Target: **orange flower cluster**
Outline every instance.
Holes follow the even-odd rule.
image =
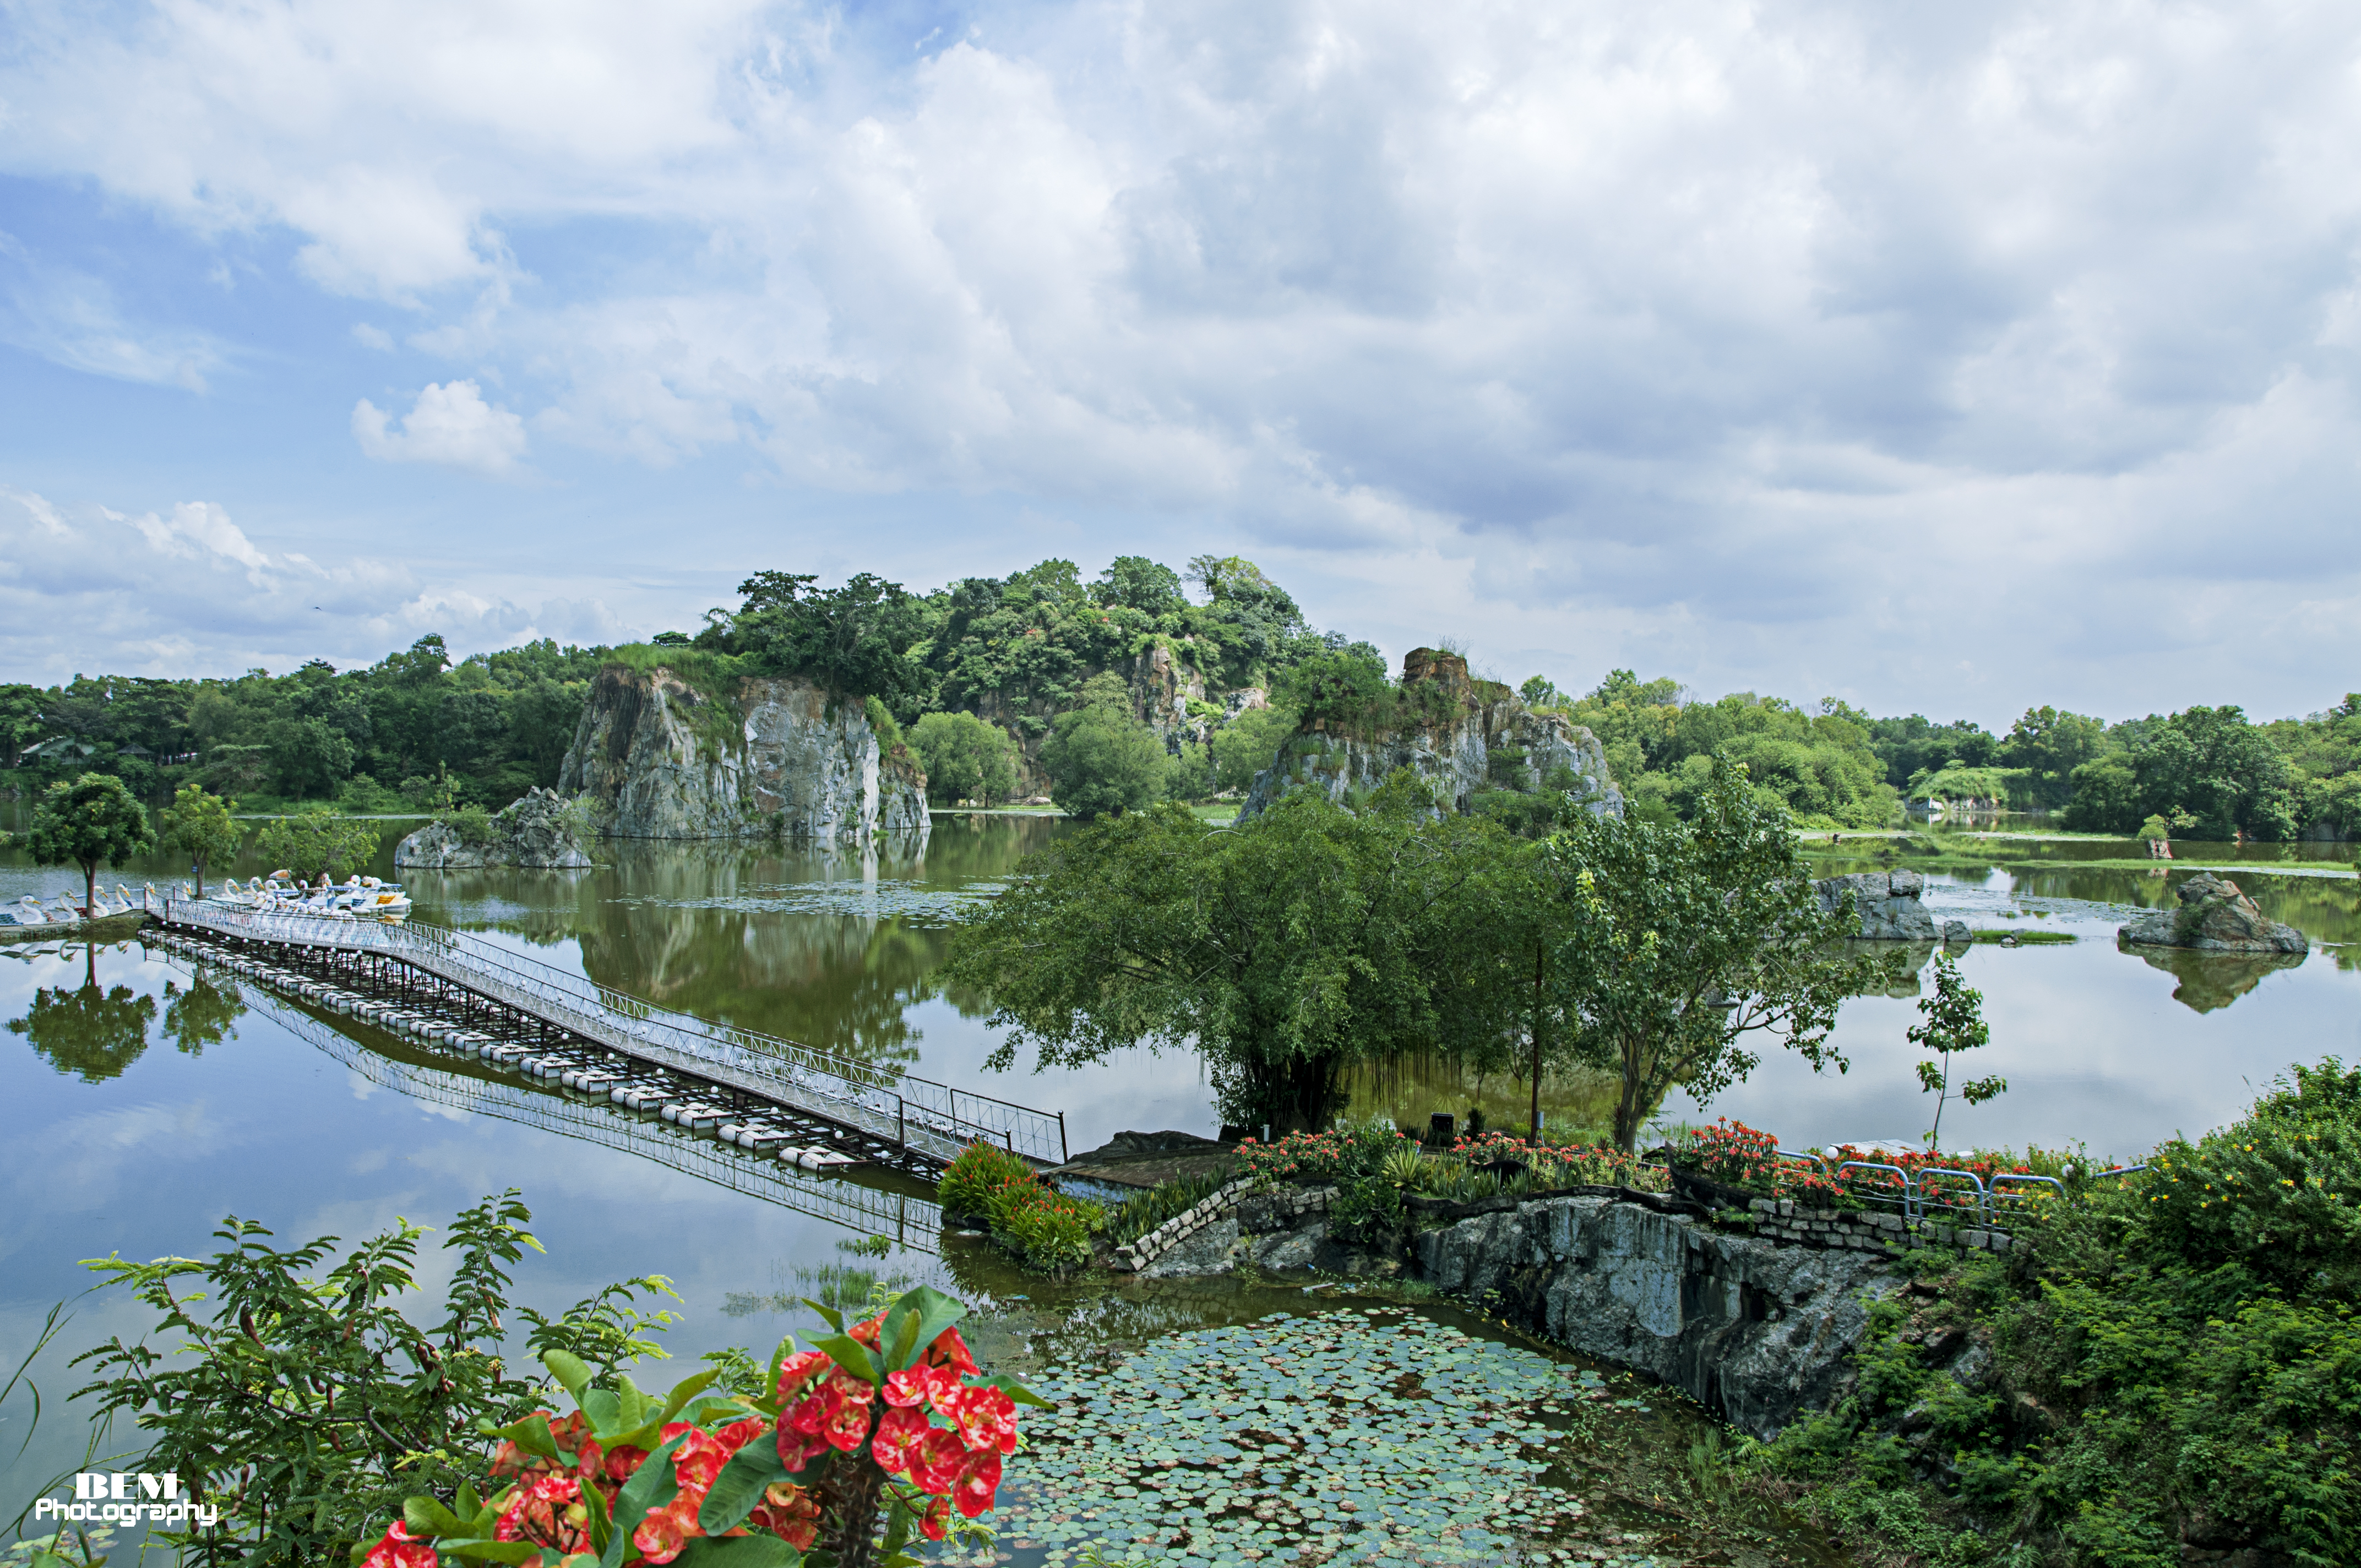
[[[1394,1148],[1419,1146],[1416,1139],[1395,1129],[1356,1126],[1319,1132],[1297,1132],[1268,1145],[1248,1138],[1239,1144],[1235,1159],[1242,1173],[1263,1182],[1296,1179],[1331,1179],[1373,1173]]]

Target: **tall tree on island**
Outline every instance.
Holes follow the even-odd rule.
[[[1826,1043],[1839,1004],[1859,984],[1859,964],[1835,944],[1859,931],[1850,900],[1825,913],[1795,845],[1785,809],[1751,786],[1744,766],[1717,753],[1696,821],[1662,824],[1568,812],[1550,846],[1565,933],[1549,975],[1582,1057],[1620,1080],[1613,1135],[1618,1147],[1632,1151],[1642,1125],[1673,1087],[1684,1087],[1701,1102],[1750,1073],[1761,1058],[1745,1046],[1750,1036],[1775,1041],[1801,1055],[1816,1068],[1847,1065]]]
[[[1501,834],[1487,823],[1435,814],[1430,792],[1411,774],[1399,773],[1356,810],[1301,790],[1234,828],[1213,828],[1175,805],[1124,814],[1068,835],[1034,857],[981,919],[954,932],[943,980],[990,996],[993,1025],[1010,1030],[994,1060],[1003,1069],[1030,1042],[1042,1067],[1084,1066],[1133,1046],[1196,1049],[1204,1058],[1222,1114],[1232,1123],[1286,1131],[1327,1126],[1344,1103],[1344,1076],[1358,1063],[1499,1052],[1507,1037],[1492,942],[1481,916]]]
[[[162,839],[166,845],[190,857],[194,875],[196,897],[203,899],[205,867],[214,861],[234,858],[245,837],[233,817],[236,803],[211,794],[199,785],[190,784],[179,788],[172,803],[161,812]]]
[[[85,911],[95,916],[95,872],[101,862],[117,866],[153,847],[154,839],[146,810],[118,777],[93,772],[51,784],[36,807],[27,838],[34,861],[40,865],[76,865],[85,874]]]

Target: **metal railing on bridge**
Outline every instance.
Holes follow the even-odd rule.
[[[413,921],[397,925],[278,911],[239,909],[213,902],[173,898],[156,911],[165,924],[251,940],[381,956],[416,968],[629,1056],[724,1082],[948,1159],[979,1138],[1045,1165],[1066,1159],[1063,1117],[734,1025],[719,1025],[666,1008],[509,950],[477,936]]]
[[[937,1255],[943,1223],[941,1207],[929,1200],[868,1188],[840,1177],[810,1176],[774,1161],[761,1160],[708,1138],[691,1137],[658,1123],[646,1123],[545,1091],[440,1069],[412,1065],[380,1055],[299,1008],[256,986],[246,1003],[351,1070],[413,1100],[499,1118],[647,1158],[720,1187],[795,1209],[864,1235],[885,1234],[908,1250]]]

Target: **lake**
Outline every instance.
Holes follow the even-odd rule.
[[[1172,1350],[1226,1326],[1267,1335],[1310,1313],[1378,1314],[1337,1342],[1382,1365],[1391,1309],[1334,1295],[1224,1282],[1150,1291],[1103,1282],[1048,1287],[1011,1272],[973,1239],[895,1232],[894,1203],[925,1189],[890,1177],[750,1189],[712,1147],[596,1112],[296,1009],[243,983],[233,1033],[208,1043],[171,1025],[190,965],[132,943],[91,952],[54,944],[0,948],[0,1019],[24,1019],[42,988],[126,987],[157,1004],[143,1042],[111,1053],[39,1052],[23,1032],[0,1037],[0,1081],[14,1127],[0,1218],[0,1346],[13,1367],[50,1305],[84,1289],[83,1258],[200,1253],[225,1214],[261,1220],[287,1245],[324,1233],[355,1238],[407,1217],[434,1225],[483,1193],[523,1188],[545,1250],[518,1269],[517,1299],[558,1308],[623,1275],[662,1273],[676,1288],[675,1366],[728,1343],[766,1346],[812,1321],[796,1300],[855,1265],[941,1285],[983,1309],[980,1340],[1008,1365],[1050,1378]],[[2361,1056],[2361,887],[2345,847],[2187,847],[2168,876],[2130,861],[2136,846],[1944,837],[1927,855],[1930,908],[1977,926],[2067,932],[2073,944],[1971,948],[1961,961],[1993,1028],[1971,1071],[2006,1076],[2010,1091],[1987,1105],[1945,1112],[1947,1146],[2086,1143],[2092,1154],[2131,1159],[2159,1138],[2222,1123],[2291,1062]],[[820,853],[771,846],[608,844],[592,872],[412,874],[418,919],[467,927],[648,999],[1065,1113],[1077,1153],[1126,1128],[1213,1132],[1216,1117],[1194,1059],[1140,1051],[1092,1070],[991,1075],[982,1065],[996,1043],[975,998],[939,995],[931,981],[949,928],[1064,825],[1050,817],[941,816],[923,855]],[[1919,1135],[1932,1109],[1913,1080],[1905,1031],[1917,1016],[1907,981],[1846,1004],[1836,1034],[1851,1070],[1820,1077],[1773,1053],[1748,1082],[1703,1108],[1675,1101],[1667,1117],[1739,1116],[1792,1146]],[[2287,969],[2171,970],[2115,950],[2114,927],[2200,864],[2225,865],[2267,911],[2315,938],[2310,959]],[[48,1409],[36,1431],[23,1389],[0,1410],[11,1497],[80,1456],[82,1433],[59,1409],[76,1380],[61,1351],[141,1330],[145,1311],[104,1296],[79,1298],[72,1324],[35,1368]],[[1626,1431],[1582,1435],[1587,1459],[1543,1480],[1595,1497],[1591,1537],[1623,1552],[1692,1550],[1631,1513],[1621,1543],[1603,1530],[1623,1482],[1684,1448],[1697,1418],[1666,1398],[1642,1413],[1633,1400]],[[1482,1100],[1498,1120],[1522,1119],[1519,1085],[1405,1080],[1366,1087],[1365,1102],[1409,1119]],[[62,890],[73,877],[0,852],[0,901]],[[1823,874],[1885,865],[1873,843],[1815,849]],[[1412,1314],[1489,1345],[1510,1337],[1447,1309]],[[1061,1563],[1064,1539],[1045,1523],[1018,1561]],[[874,1233],[897,1237],[886,1259],[871,1265],[840,1246]],[[1050,1491],[1009,1495],[1046,1521],[1058,1497]],[[106,880],[163,882],[178,869],[160,862]],[[1578,1085],[1545,1097],[1561,1113],[1584,1100]],[[821,1188],[858,1189],[857,1205],[828,1200]],[[443,1285],[429,1255],[428,1298]]]

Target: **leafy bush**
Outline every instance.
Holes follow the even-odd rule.
[[[1329,1233],[1338,1239],[1365,1245],[1383,1245],[1399,1234],[1403,1211],[1402,1193],[1400,1186],[1380,1176],[1348,1177],[1340,1181],[1328,1211]]]
[[[939,1196],[948,1212],[982,1215],[994,1241],[1030,1269],[1059,1275],[1089,1263],[1092,1234],[1104,1223],[1104,1212],[1097,1205],[1060,1194],[1043,1183],[1031,1166],[1022,1158],[979,1140],[961,1152],[939,1182]]]
[[[415,1285],[423,1228],[406,1223],[342,1251],[342,1261],[313,1278],[340,1250],[334,1236],[280,1252],[258,1223],[231,1219],[216,1234],[230,1245],[209,1259],[167,1258],[146,1264],[110,1258],[91,1266],[157,1312],[154,1335],[110,1342],[77,1358],[97,1379],[76,1394],[93,1398],[98,1420],[129,1416],[152,1445],[130,1468],[177,1472],[192,1491],[222,1508],[220,1530],[190,1542],[193,1562],[316,1564],[338,1561],[419,1488],[446,1493],[484,1473],[495,1442],[477,1424],[511,1422],[538,1402],[539,1387],[505,1372],[509,1272],[533,1241],[522,1227],[531,1216],[513,1190],[460,1213],[443,1245],[452,1272],[440,1322],[421,1327],[400,1310]],[[639,1294],[671,1295],[667,1281],[648,1276],[611,1286],[553,1320],[524,1309],[529,1349],[574,1356],[602,1387],[613,1387],[622,1364],[663,1352],[645,1335],[671,1320],[632,1305]]]
[[[2361,1528],[2349,1498],[2361,1476],[2361,1324],[2356,1324],[2355,1142],[2361,1115],[2361,1075],[2332,1058],[2276,1083],[2242,1121],[2197,1140],[2167,1144],[2146,1175],[2078,1184],[2075,1202],[2030,1206],[2015,1222],[2021,1244],[2007,1258],[1917,1254],[1924,1277],[1910,1296],[1875,1303],[1856,1364],[1857,1393],[1781,1433],[1765,1458],[1821,1515],[1935,1563],[2041,1562],[2156,1568],[2181,1562],[2183,1542],[2229,1553],[2245,1547],[2311,1568],[2356,1561]],[[1989,1347],[1990,1370],[1972,1374],[1948,1361],[1963,1344]],[[1874,1518],[1862,1500],[1878,1490],[1913,1502]]]
[[[338,878],[365,867],[377,852],[379,839],[377,830],[365,822],[320,806],[293,816],[276,818],[264,826],[254,845],[258,856],[272,866],[291,869],[300,877],[309,878],[324,872]]]
[[[1039,1186],[1033,1167],[1010,1152],[980,1140],[970,1145],[947,1168],[939,1182],[939,1200],[948,1212],[976,1215],[991,1220],[1011,1201],[1013,1193],[1021,1188]]]
[[[490,814],[481,805],[470,805],[455,810],[448,819],[448,825],[463,844],[470,847],[480,848],[490,845],[494,836]]]

